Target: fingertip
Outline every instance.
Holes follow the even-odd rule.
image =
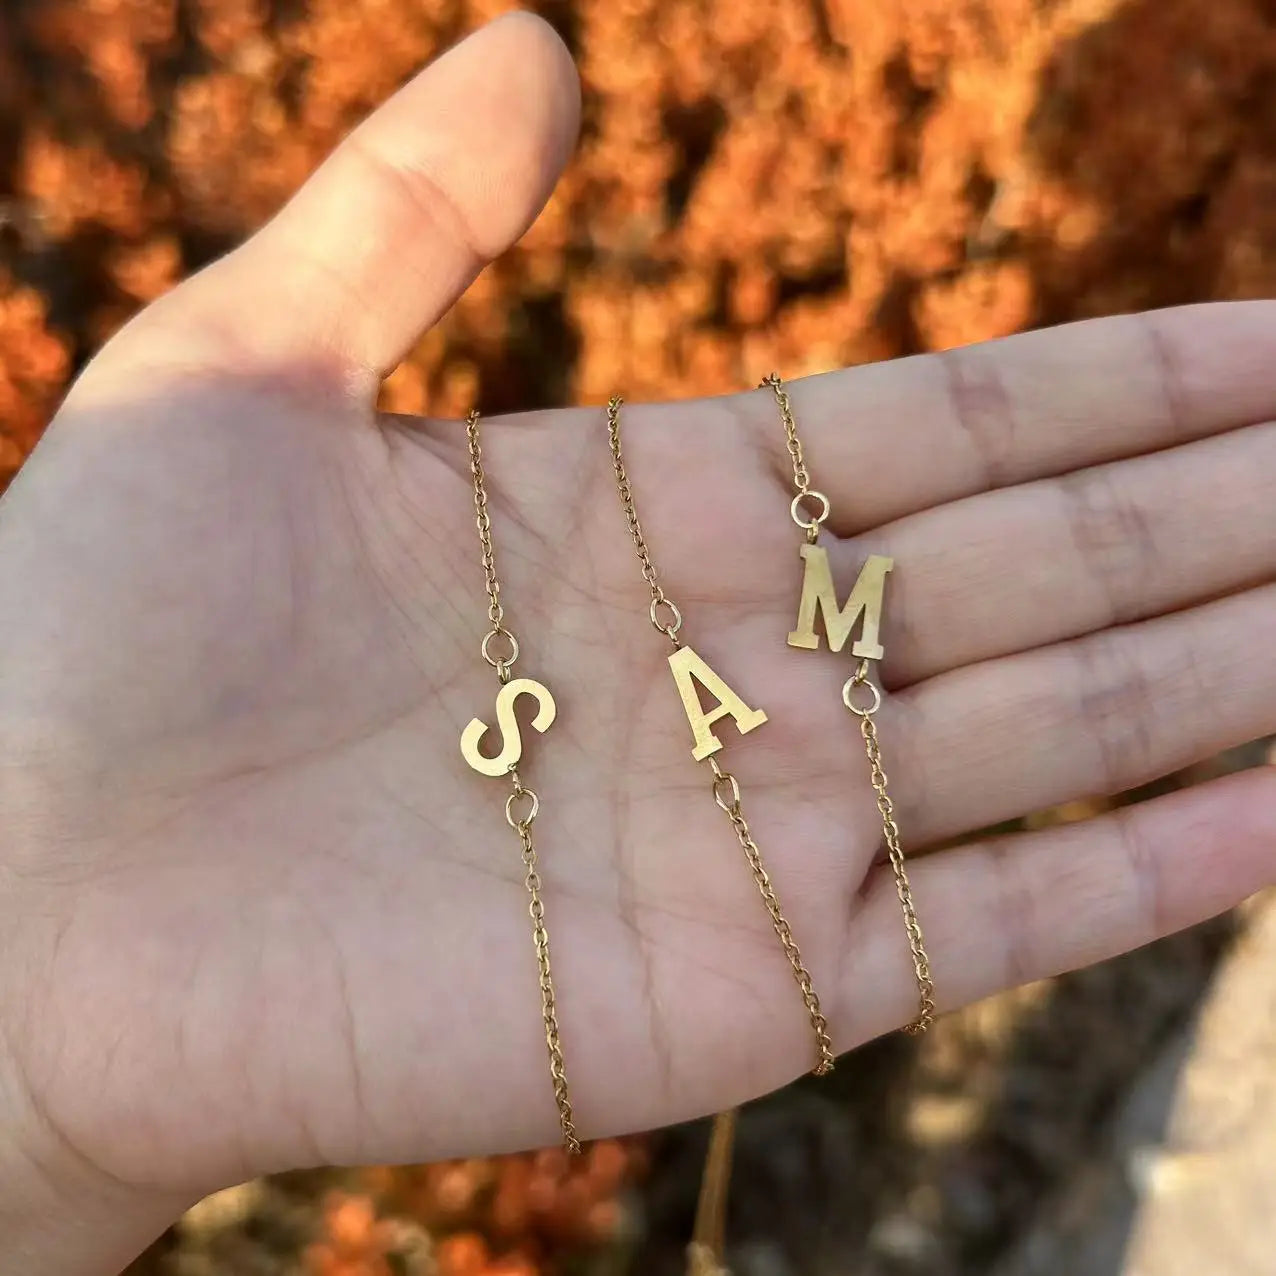
[[[580,84],[572,56],[553,26],[535,14],[515,10],[477,29],[428,66],[356,131],[361,140],[410,175],[413,170],[447,191],[461,221],[469,228],[472,248],[482,258],[494,258],[518,238],[544,206],[577,141],[581,107]]]
[[[546,73],[545,83],[546,89],[556,95],[555,116],[562,125],[565,142],[564,161],[574,146],[578,135],[581,109],[581,85],[574,57],[561,33],[543,16],[524,10],[515,10],[500,16],[479,30],[495,31],[504,34],[507,29],[518,50],[537,52],[529,61],[531,70]]]
[[[488,29],[509,42],[505,48],[511,80],[510,89],[521,113],[532,112],[530,132],[543,139],[540,168],[540,192],[533,214],[519,216],[516,209],[509,225],[495,229],[492,256],[502,251],[526,229],[550,195],[578,142],[582,102],[580,81],[574,58],[558,31],[541,16],[518,10],[499,17]]]

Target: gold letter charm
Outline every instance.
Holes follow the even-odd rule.
[[[669,656],[669,662],[694,738],[693,759],[701,762],[724,746],[711,729],[712,724],[725,716],[732,716],[740,733],[745,734],[768,721],[764,711],[751,709],[708,665],[692,648],[683,646]],[[714,708],[705,713],[695,685],[697,681],[720,703]]]
[[[815,651],[820,645],[814,626],[817,612],[821,612],[830,649],[839,653],[863,613],[863,637],[852,646],[853,656],[879,661],[885,653],[878,640],[886,575],[893,569],[893,558],[871,555],[865,563],[844,608],[839,610],[826,549],[809,543],[799,547],[805,566],[797,628],[787,636],[788,646]]]
[[[556,704],[549,690],[536,680],[524,677],[515,679],[503,685],[496,698],[496,715],[503,742],[500,753],[491,759],[479,752],[479,742],[489,727],[478,718],[472,719],[461,735],[461,751],[469,766],[482,774],[495,777],[506,774],[516,766],[522,757],[523,743],[514,708],[517,698],[524,694],[533,696],[538,702],[538,710],[530,725],[541,734],[552,725],[556,716]]]

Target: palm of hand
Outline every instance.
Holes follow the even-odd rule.
[[[339,1161],[417,1155],[422,1128],[442,1147],[537,1142],[553,1131],[519,848],[502,814],[507,785],[472,774],[460,759],[459,729],[473,714],[490,722],[497,681],[477,653],[486,622],[463,431],[455,424],[375,423],[359,405],[271,401],[214,354],[197,395],[151,396],[80,473],[41,496],[54,508],[75,510],[75,544],[29,574],[58,583],[45,594],[48,629],[82,634],[30,694],[50,720],[80,727],[84,750],[66,733],[58,769],[70,848],[101,839],[71,918],[50,918],[43,1007],[88,1007],[58,1043],[56,1119],[120,1174],[168,1173],[173,1131],[191,1155],[191,1116],[213,1105],[235,1121],[218,1134],[287,1165],[301,1154]],[[774,1085],[802,1067],[809,1049],[804,1014],[748,872],[699,767],[620,515],[599,415],[562,413],[483,427],[506,620],[523,645],[518,671],[542,679],[557,695],[559,719],[543,739],[528,732],[525,777],[544,797],[537,825],[570,1073],[581,1117],[593,1127],[638,1127]],[[895,966],[900,933],[882,909],[870,934],[848,925],[880,836],[835,666],[784,647],[800,564],[783,488],[727,409],[633,411],[633,468],[654,477],[649,516],[671,594],[685,599],[689,639],[771,722],[743,741],[727,720],[718,729],[745,788],[748,812],[783,884],[791,846],[802,852],[787,901],[812,967],[839,979],[849,942],[866,948],[856,965]],[[859,1009],[866,1036],[906,1008],[907,984],[893,972],[889,1002]],[[129,1126],[81,1133],[78,1103],[97,1111],[105,1089]],[[72,399],[62,428],[92,430]]]
[[[0,599],[14,671],[2,686],[18,828],[5,913],[32,978],[22,992],[22,1071],[46,1118],[81,1154],[118,1177],[200,1187],[288,1164],[405,1158],[550,1141],[555,1134],[518,844],[504,820],[505,785],[467,770],[456,741],[472,715],[490,722],[497,681],[477,655],[486,617],[463,432],[457,424],[375,419],[371,384],[296,353],[264,355],[217,318],[217,297],[245,272],[232,258],[129,330],[74,392],[46,446],[6,503]],[[1252,312],[1078,331],[1070,343],[1038,336],[962,362],[836,375],[795,392],[817,482],[834,498],[834,571],[843,594],[869,549],[896,554],[900,567],[888,590],[883,738],[906,839],[918,848],[1081,793],[1135,784],[1276,726],[1276,688],[1254,666],[1276,632],[1270,514],[1257,481],[1276,455],[1264,408],[1276,395],[1257,358],[1265,316]],[[529,742],[525,778],[542,796],[539,842],[569,1078],[586,1134],[653,1125],[734,1102],[789,1079],[811,1060],[806,1018],[748,871],[697,764],[616,497],[600,412],[556,412],[484,425],[493,528],[508,623],[523,645],[518,668],[555,692],[559,722]],[[724,753],[842,1049],[909,1020],[913,971],[890,877],[874,871],[880,836],[858,733],[839,700],[846,658],[787,649],[800,575],[780,426],[767,395],[626,412],[628,466],[663,583],[687,618],[683,636],[769,723],[744,739],[722,722]],[[1272,782],[1251,775],[1076,831],[933,856],[916,869],[918,899],[944,1006],[1109,953],[1227,905],[1270,873]],[[1074,427],[1065,441],[1029,431],[989,438],[981,422],[1045,420],[1053,405]],[[547,39],[519,20],[498,25],[524,61]],[[1083,359],[1116,401],[1060,382]],[[1012,485],[1102,462],[1105,470],[1030,489]],[[1215,656],[1184,683],[1174,671],[1195,647]],[[977,390],[995,384],[1008,401],[991,414]],[[904,422],[889,447],[880,422]],[[1163,409],[1172,365],[1176,412]]]

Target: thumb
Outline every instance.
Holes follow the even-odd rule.
[[[486,264],[516,241],[543,207],[574,145],[579,121],[579,85],[570,56],[553,30],[538,17],[514,12],[480,29],[425,69],[352,132],[276,217],[243,246],[188,285],[201,324],[229,332],[268,362],[334,354],[348,369],[382,375],[394,366],[427,328],[440,318]]]

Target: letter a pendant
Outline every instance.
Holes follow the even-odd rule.
[[[767,721],[766,712],[749,707],[737,693],[691,648],[684,645],[671,654],[668,660],[694,739],[693,756],[696,761],[703,761],[722,748],[722,742],[711,730],[712,724],[727,716],[732,717],[741,735],[746,734]],[[715,707],[705,711],[696,683],[718,701]]]

